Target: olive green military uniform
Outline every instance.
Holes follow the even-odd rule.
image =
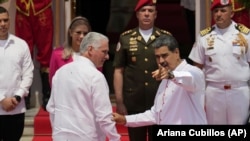
[[[152,72],[156,70],[158,67],[154,53],[154,49],[151,45],[155,40],[157,38],[162,34],[171,34],[164,30],[154,27],[152,35],[149,38],[148,42],[145,42],[142,36],[139,32],[139,28],[135,28],[127,31],[121,34],[119,41],[121,45],[117,47],[114,62],[114,68],[124,67],[123,84],[123,97],[124,103],[127,109],[128,113],[131,113],[128,111],[133,111],[132,113],[137,112],[143,112],[148,109],[150,109],[153,104],[156,93],[160,82],[155,80],[152,76]]]

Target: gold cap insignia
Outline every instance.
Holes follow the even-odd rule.
[[[154,40],[156,38],[153,34],[150,38],[152,40]]]
[[[141,38],[143,37],[139,36],[138,35],[137,40],[141,41],[143,39]]]

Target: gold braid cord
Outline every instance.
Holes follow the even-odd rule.
[[[245,54],[247,52],[248,48],[248,43],[244,36],[240,33],[239,32],[238,37],[240,40],[240,44],[245,47]]]

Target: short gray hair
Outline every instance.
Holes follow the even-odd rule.
[[[174,52],[176,48],[180,48],[179,47],[177,40],[171,35],[163,34],[165,35],[160,35],[160,37],[158,37],[152,45],[154,48],[159,48],[163,46],[167,46],[169,50],[173,52],[173,50]]]
[[[104,41],[109,41],[108,37],[100,33],[94,32],[89,32],[83,39],[80,45],[80,53],[84,53],[87,49],[89,46],[93,46],[96,49],[100,47],[103,40]]]

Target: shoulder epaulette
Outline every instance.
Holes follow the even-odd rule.
[[[215,27],[208,27],[208,28],[201,30],[200,33],[201,36],[204,36],[210,33],[214,28]]]
[[[242,24],[237,24],[236,27],[236,29],[240,31],[241,33],[248,34],[250,31],[250,29],[244,25]]]
[[[161,29],[160,31],[165,34],[172,35],[171,33],[165,30]]]
[[[123,36],[128,34],[132,32],[132,30],[128,30],[124,32],[121,34]]]

